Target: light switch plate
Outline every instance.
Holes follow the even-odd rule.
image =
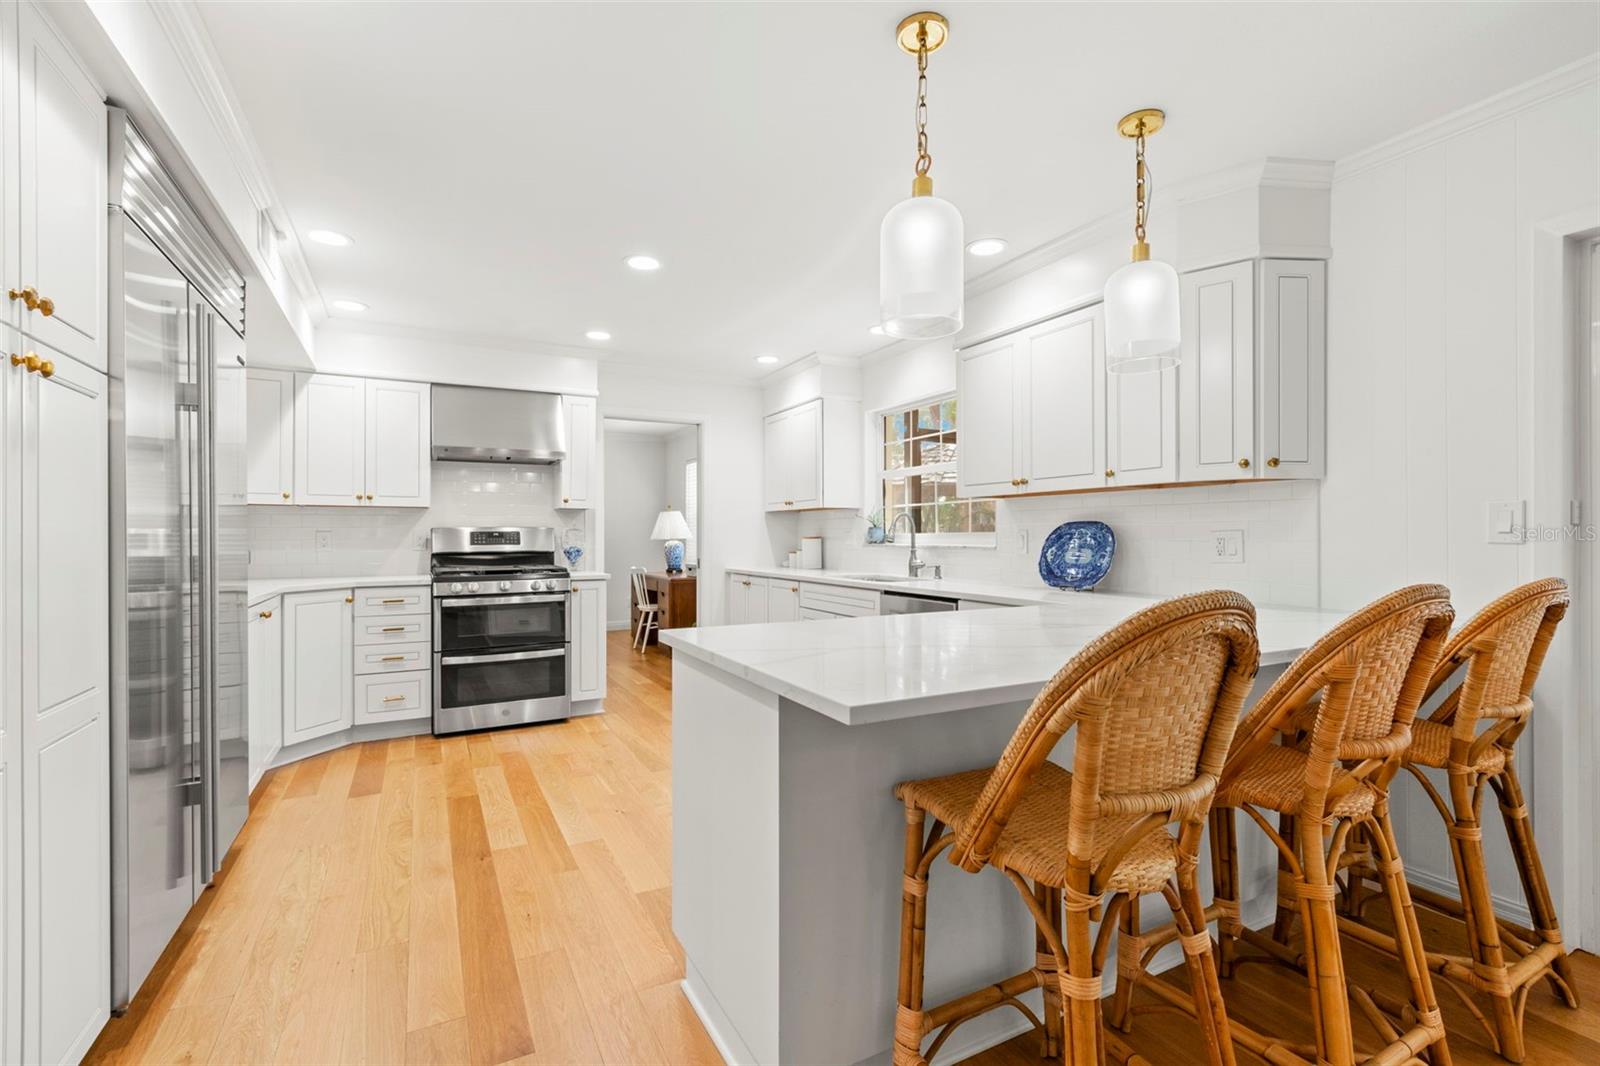
[[[1223,563],[1244,563],[1244,531],[1235,529],[1233,530],[1212,530],[1214,562]]]
[[[1521,544],[1524,539],[1524,501],[1520,499],[1511,500],[1489,500],[1486,505],[1486,530],[1488,543]]]

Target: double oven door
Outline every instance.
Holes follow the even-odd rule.
[[[568,595],[564,592],[476,596],[437,595],[434,600],[434,734],[444,734],[564,718],[570,714],[569,639]]]

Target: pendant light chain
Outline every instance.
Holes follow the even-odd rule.
[[[926,24],[919,24],[917,39],[918,43],[917,62],[918,71],[916,116],[917,138],[917,158],[914,171],[920,178],[929,174],[932,161],[928,148],[927,123],[927,75],[928,44]]]
[[[1145,160],[1145,147],[1146,141],[1143,122],[1140,122],[1136,138],[1136,202],[1135,231],[1136,241],[1142,244],[1146,242],[1146,226],[1148,215],[1147,180],[1148,172]]]

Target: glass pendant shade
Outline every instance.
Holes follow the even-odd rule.
[[[1108,371],[1130,373],[1164,370],[1179,364],[1180,324],[1178,275],[1172,266],[1163,262],[1148,259],[1129,263],[1112,275],[1105,286],[1104,303]]]
[[[930,195],[910,197],[891,208],[882,222],[880,250],[880,318],[884,333],[895,338],[930,339],[953,335],[961,329],[963,319],[964,227],[961,215],[952,203]]]

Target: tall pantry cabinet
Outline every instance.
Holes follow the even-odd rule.
[[[0,1],[0,201],[0,309],[0,603],[0,1057],[9,1062],[77,1062],[107,1020],[110,996],[109,623],[106,326],[107,118],[101,93],[50,22],[43,5]]]

